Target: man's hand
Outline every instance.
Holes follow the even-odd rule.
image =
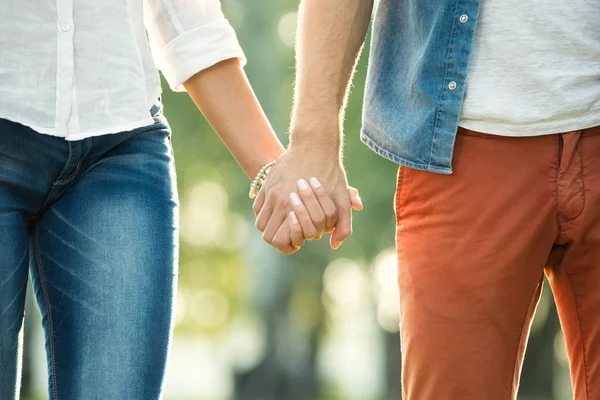
[[[257,215],[256,227],[262,232],[264,240],[287,255],[297,250],[292,244],[290,227],[295,225],[291,215],[293,202],[300,212],[296,217],[303,230],[303,238],[319,238],[326,232],[334,231],[330,242],[333,248],[337,248],[352,233],[351,212],[351,205],[346,176],[338,153],[332,148],[311,143],[310,148],[306,148],[290,146],[289,150],[281,156],[270,173],[254,204],[254,210]],[[305,209],[298,209],[301,201]],[[298,244],[297,228],[294,236]],[[312,227],[308,223],[308,216],[312,222]]]
[[[258,214],[256,225],[267,242],[273,244],[286,254],[293,252],[302,240],[298,233],[298,225],[302,228],[304,237],[314,233],[317,238],[329,229],[334,229],[330,244],[335,249],[352,233],[351,204],[346,177],[341,161],[343,113],[345,109],[350,81],[368,28],[374,0],[303,0],[300,4],[299,12],[296,54],[296,79],[294,103],[290,128],[290,146],[288,152],[282,155],[266,181],[255,203],[255,210]],[[296,197],[288,197],[297,190],[306,210],[300,210],[310,216],[313,226],[307,225],[307,219],[298,214],[298,210],[292,215],[290,202],[300,205]],[[322,183],[321,187],[308,187],[306,181],[314,177]],[[330,196],[335,210],[323,198],[324,194]],[[313,193],[321,207],[316,208]],[[283,227],[290,224],[292,228]],[[286,238],[286,230],[290,238]]]
[[[293,198],[297,196],[291,196],[293,210],[289,215],[288,221],[285,222],[279,230],[274,239],[274,243],[291,243],[291,249],[287,246],[283,246],[283,252],[292,252],[285,254],[290,254],[298,250],[304,243],[306,234],[303,232],[314,230],[314,226],[307,209],[303,202],[295,202]],[[350,198],[352,208],[356,210],[363,210],[363,205],[356,188],[348,187],[348,191]],[[317,197],[317,193],[324,189],[319,181],[315,178],[311,178],[311,185],[313,188],[313,192]],[[332,202],[328,195],[321,197],[326,201]],[[334,229],[326,230],[326,233],[331,233]]]

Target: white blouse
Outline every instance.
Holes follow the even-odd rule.
[[[20,123],[42,133],[63,137],[72,140],[133,129],[153,123],[149,110],[159,97],[161,90],[157,68],[161,70],[172,89],[181,91],[183,82],[196,73],[222,60],[233,58],[245,59],[234,31],[222,13],[219,0],[0,0],[0,117]]]

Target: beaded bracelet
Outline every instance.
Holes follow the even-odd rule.
[[[249,195],[250,199],[254,199],[258,194],[264,183],[268,174],[276,162],[276,159],[264,165],[257,174],[251,184]]]

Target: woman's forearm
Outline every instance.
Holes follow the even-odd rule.
[[[252,178],[256,175],[263,165],[279,157],[285,150],[275,134],[254,93],[238,60],[230,59],[219,63],[194,75],[183,84],[192,99],[207,119],[247,175]]]

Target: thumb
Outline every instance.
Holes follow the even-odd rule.
[[[358,191],[357,189],[349,185],[348,190],[348,191],[350,198],[351,203],[351,207],[356,210],[363,210],[363,204]]]

